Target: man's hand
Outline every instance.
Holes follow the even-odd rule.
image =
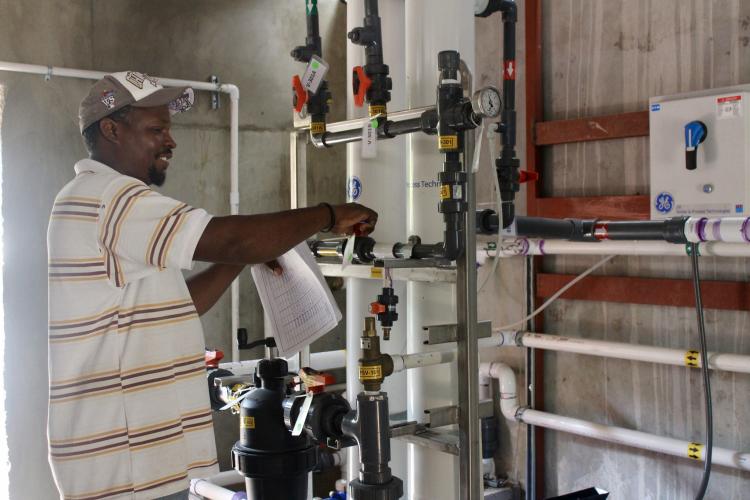
[[[341,234],[353,234],[356,230],[357,235],[369,235],[374,229],[379,215],[374,211],[362,205],[355,203],[348,203],[346,204],[334,206],[335,222],[331,230],[332,233]]]

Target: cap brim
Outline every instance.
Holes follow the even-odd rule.
[[[168,105],[171,113],[173,114],[186,111],[191,107],[194,101],[194,96],[193,89],[189,87],[176,87],[174,88],[165,88],[157,91],[138,101],[132,103],[131,106],[136,107],[152,107]]]

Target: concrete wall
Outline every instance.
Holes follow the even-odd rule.
[[[134,69],[167,77],[203,80],[212,74],[239,86],[241,93],[240,128],[241,213],[267,212],[289,208],[288,154],[291,123],[291,76],[305,68],[287,55],[293,46],[305,43],[304,5],[300,0],[225,1],[135,1],[99,2],[92,0],[0,0],[0,60],[108,71]],[[46,342],[46,222],[56,192],[73,176],[72,165],[86,154],[77,129],[77,106],[91,82],[58,78],[45,82],[43,77],[0,72],[0,84],[5,90],[6,104],[2,115],[3,215],[5,223],[5,304],[7,414],[11,464],[10,493],[13,499],[55,498],[56,494],[46,459],[47,356]],[[208,94],[199,92],[196,109],[174,120],[174,135],[178,145],[163,192],[220,215],[228,213],[229,106],[225,96],[220,111],[210,111]],[[309,202],[329,201],[337,203],[345,201],[345,167],[342,150],[309,153]],[[326,60],[344,61],[345,7],[336,0],[319,1]],[[229,294],[203,320],[208,345],[230,352]],[[242,323],[255,336],[262,336],[262,312],[248,273],[242,273]],[[227,467],[229,446],[236,440],[236,417],[221,415],[215,419],[222,466]],[[344,88],[348,73],[341,67],[330,75],[335,100],[331,119],[343,119],[345,113]],[[315,346],[326,350],[343,346],[340,330]],[[259,356],[259,350],[244,356]],[[331,42],[334,31],[340,38]]]

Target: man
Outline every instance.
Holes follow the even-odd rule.
[[[75,164],[76,177],[57,194],[48,229],[49,275],[49,352],[50,398],[48,427],[51,466],[62,497],[73,499],[185,497],[190,478],[209,476],[218,471],[208,395],[205,387],[204,340],[198,316],[211,308],[246,264],[269,262],[320,230],[349,234],[358,223],[365,234],[373,230],[378,214],[360,205],[321,206],[262,215],[217,217],[156,193],[148,185],[162,185],[176,144],[170,133],[170,114],[188,109],[193,101],[191,89],[164,89],[152,78],[134,71],[110,74],[94,85],[79,109],[80,127],[91,156]],[[186,282],[180,269],[191,269],[194,259],[215,264]]]

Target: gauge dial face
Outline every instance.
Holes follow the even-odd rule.
[[[476,91],[473,101],[475,111],[485,117],[492,118],[499,116],[502,105],[499,91],[494,87],[489,86]]]

